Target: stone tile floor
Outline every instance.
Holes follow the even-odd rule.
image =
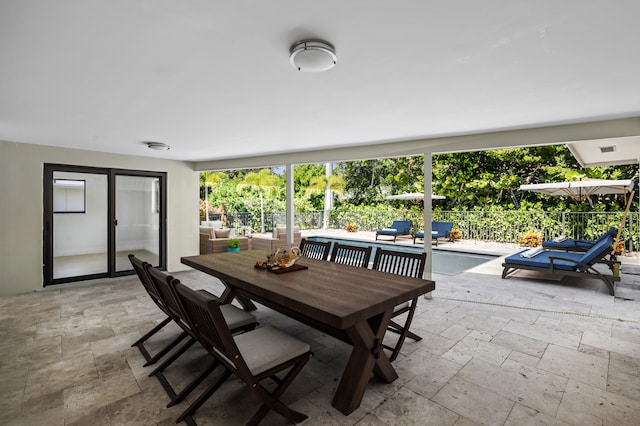
[[[272,324],[310,343],[315,355],[282,399],[309,416],[306,425],[604,425],[638,425],[640,420],[640,276],[623,274],[618,298],[610,297],[600,282],[589,280],[543,280],[519,273],[503,281],[495,272],[497,260],[473,271],[453,276],[434,276],[437,287],[432,299],[421,299],[412,329],[424,338],[419,342],[407,341],[395,365],[400,377],[393,384],[384,384],[372,378],[360,409],[345,417],[329,404],[350,350],[347,345],[259,305],[256,315],[262,324]],[[171,425],[187,403],[166,409],[168,398],[156,379],[147,377],[150,367],[143,367],[142,355],[129,345],[163,318],[134,276],[0,298],[0,425]],[[259,405],[237,380],[230,380],[193,416],[199,425],[244,425]],[[178,387],[209,361],[203,349],[193,347],[167,372],[168,379]],[[175,274],[187,285],[219,293],[223,287],[215,279],[195,271]],[[177,329],[168,327],[151,341],[151,349],[158,348],[176,334]],[[281,416],[271,413],[263,420],[265,425],[287,424]]]

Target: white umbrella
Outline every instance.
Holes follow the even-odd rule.
[[[569,196],[577,201],[581,201],[587,199],[592,195],[603,194],[625,194],[634,189],[634,181],[630,179],[626,180],[588,180],[565,182],[521,185],[520,189],[549,195],[562,196]]]
[[[386,199],[395,200],[423,200],[424,198],[424,193],[415,192],[413,193],[406,193],[395,195],[387,196]],[[438,195],[432,194],[431,198],[434,199],[439,200],[444,199],[447,197]]]

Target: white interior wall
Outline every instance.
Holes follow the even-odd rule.
[[[43,164],[50,163],[167,172],[167,268],[169,272],[187,269],[180,262],[180,257],[198,254],[198,228],[199,176],[190,163],[142,157],[128,156],[91,151],[59,148],[30,144],[0,141],[0,242],[0,296],[41,290],[43,286],[42,266],[43,262]]]

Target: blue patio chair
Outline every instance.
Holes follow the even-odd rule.
[[[437,247],[438,243],[438,238],[448,238],[451,231],[453,227],[453,222],[445,222],[433,221],[432,224],[432,242],[434,239]],[[415,245],[417,239],[424,239],[424,231],[420,231],[413,234],[413,242]]]
[[[612,250],[613,236],[608,235],[584,253],[547,250],[540,248],[536,250],[524,250],[507,257],[502,265],[503,269],[502,278],[504,279],[511,273],[519,269],[535,271],[562,277],[566,276],[589,277],[600,279],[605,283],[611,295],[615,296],[615,284],[621,278],[611,275],[606,275],[594,268],[594,264],[601,262],[606,264],[613,271],[613,262],[605,260],[605,256],[609,255]]]
[[[376,231],[376,239],[377,241],[379,236],[386,236],[393,237],[393,242],[396,242],[396,237],[404,235],[411,235],[412,221],[410,220],[396,220],[392,222],[391,227],[382,229]]]
[[[547,240],[542,243],[542,247],[547,249],[571,251],[572,252],[586,252],[596,244],[609,236],[615,237],[617,233],[617,229],[612,227],[608,231],[604,233],[596,240],[585,240],[565,238],[561,237]]]

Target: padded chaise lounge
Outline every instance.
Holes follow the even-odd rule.
[[[571,251],[574,252],[586,252],[596,244],[609,236],[614,237],[617,232],[617,228],[611,228],[595,240],[584,240],[565,238],[561,237],[547,240],[542,243],[542,247],[547,249]]]
[[[407,235],[411,235],[412,221],[410,220],[395,220],[389,228],[379,229],[381,230],[376,231],[376,239],[377,241],[379,236],[386,236],[393,237],[393,242],[395,242],[397,236]]]
[[[448,238],[453,227],[453,222],[439,222],[435,221],[437,222],[432,222],[432,242],[434,239],[437,247],[438,243],[438,238]],[[424,239],[424,231],[420,231],[413,235],[413,242],[415,245],[417,239]]]
[[[612,275],[605,274],[595,269],[593,265],[599,262],[607,264],[609,268],[613,271],[613,263],[604,258],[611,253],[613,237],[609,234],[584,253],[570,252],[564,252],[540,249],[536,250],[524,250],[507,257],[502,265],[503,269],[502,278],[506,278],[509,274],[519,269],[531,270],[554,275],[561,277],[566,276],[590,277],[600,279],[605,283],[611,295],[615,296],[615,283],[621,279]]]

